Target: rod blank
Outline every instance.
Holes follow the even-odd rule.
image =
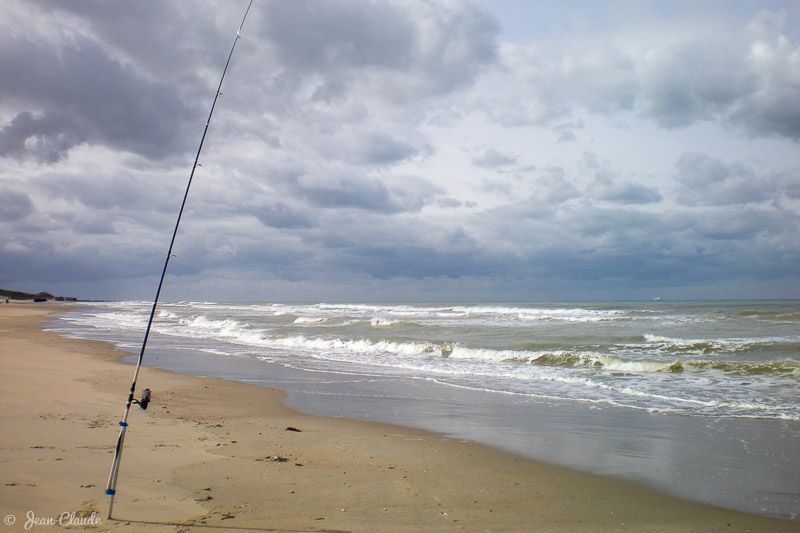
[[[120,428],[120,433],[118,437],[113,460],[105,493],[110,496],[108,518],[112,519],[112,514],[115,494],[125,436],[128,425],[127,421],[131,406],[136,403],[145,410],[150,400],[150,390],[146,388],[140,400],[134,400],[136,385],[162,288],[176,238],[195,172],[199,164],[198,162],[215,108],[218,98],[221,94],[221,88],[243,26],[254,0],[250,0],[237,32],[220,79],[197,151],[174,228],[147,324],[127,400],[122,421],[119,422]]]

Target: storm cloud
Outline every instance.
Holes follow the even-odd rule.
[[[621,2],[600,7],[588,1],[550,5],[462,0],[293,2],[256,0],[241,34],[196,171],[165,288],[167,299],[310,299],[560,299],[682,297],[800,297],[800,40],[800,8],[794,3],[771,0],[757,7],[704,1],[669,8],[659,1]],[[226,56],[245,7],[218,0],[116,3],[8,0],[0,11],[0,287],[74,294],[89,298],[150,298]]]

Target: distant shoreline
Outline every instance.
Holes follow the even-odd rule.
[[[68,296],[55,296],[47,292],[31,293],[4,289],[0,289],[0,298],[7,300],[30,301],[38,303],[50,301],[65,302],[77,302],[79,298]]]

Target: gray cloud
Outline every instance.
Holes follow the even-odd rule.
[[[657,190],[638,183],[619,179],[614,172],[599,162],[596,154],[589,152],[583,152],[580,167],[595,177],[587,186],[586,191],[590,199],[619,204],[647,204],[660,202],[663,198]]]
[[[781,136],[800,141],[800,104],[797,100],[793,79],[800,73],[800,67],[791,57],[799,51],[782,35],[780,26],[772,26],[769,31],[753,32],[752,25],[761,25],[757,19],[738,41],[676,43],[656,49],[645,57],[642,66],[642,91],[639,105],[642,112],[668,127],[686,126],[700,120],[718,119],[725,123],[742,129],[755,136]]]
[[[376,246],[364,246],[355,250],[351,259],[359,269],[377,279],[386,280],[399,277],[418,279],[441,277],[454,279],[466,276],[490,276],[498,273],[498,266],[505,270],[506,265],[499,265],[499,257],[491,261],[477,250],[471,252],[447,250],[421,246]]]
[[[367,137],[358,142],[362,147],[359,154],[358,161],[366,164],[375,165],[384,165],[402,161],[417,155],[421,151],[408,143],[403,142],[386,135],[376,134]]]
[[[530,46],[508,45],[501,56],[506,81],[485,86],[488,115],[504,125],[548,124],[573,115],[578,110],[607,115],[628,109],[667,128],[681,128],[703,121],[715,121],[729,128],[757,137],[782,137],[800,141],[800,100],[796,96],[800,64],[794,59],[800,51],[800,46],[785,34],[785,17],[778,13],[761,12],[728,35],[709,33],[701,38],[675,36],[635,47],[576,37],[574,46],[550,54]],[[562,140],[572,140],[566,133]]]
[[[33,212],[33,205],[28,195],[23,193],[8,190],[6,191],[0,191],[0,220],[5,221],[17,221],[25,218]]]
[[[434,220],[427,220],[423,217],[390,219],[371,213],[364,217],[347,216],[339,213],[329,213],[314,238],[325,251],[324,262],[329,272],[357,273],[381,280],[400,278],[419,280],[431,277],[443,277],[453,279],[465,276],[477,275],[492,276],[505,270],[499,258],[492,256],[467,229],[451,224],[444,226]]]
[[[681,184],[680,199],[685,203],[691,205],[718,205],[760,203],[774,198],[776,192],[767,179],[756,174],[754,170],[738,162],[728,164],[701,153],[686,153],[676,163],[677,171],[676,180]]]
[[[775,181],[787,197],[794,200],[800,200],[800,168],[793,169],[777,173]]]
[[[78,202],[85,207],[102,210],[115,209],[121,209],[133,211],[151,211],[156,208],[167,209],[174,207],[167,202],[165,196],[166,190],[159,191],[153,188],[151,184],[144,181],[127,172],[112,176],[85,175],[49,172],[39,176],[32,182],[37,184],[46,195],[55,198]]]
[[[37,117],[28,110],[17,115],[4,127],[0,131],[0,155],[11,156],[21,159],[29,157],[41,163],[54,163],[62,159],[69,149],[85,141],[88,133],[74,121],[71,115],[57,111],[48,111]]]
[[[601,44],[591,43],[591,48],[582,49],[578,54],[566,54],[556,68],[563,80],[564,88],[579,102],[593,112],[607,113],[622,109],[629,109],[633,107],[637,97],[638,84],[636,71],[638,67],[636,58],[628,53],[607,43]]]
[[[127,228],[122,239],[108,225],[108,219],[96,218],[94,227],[74,216],[36,213],[22,221],[5,225],[4,230],[12,230],[0,236],[0,269],[3,273],[4,283],[16,280],[30,280],[46,283],[82,281],[101,282],[108,280],[136,279],[155,273],[159,261],[163,260],[163,240],[137,228],[134,232]],[[104,221],[108,231],[99,231]]]
[[[330,160],[337,160],[356,165],[379,166],[396,164],[430,151],[430,147],[426,146],[417,147],[411,142],[404,141],[382,132],[349,132],[332,140],[327,136],[320,138],[317,149],[321,155]]]
[[[548,167],[535,178],[535,191],[532,198],[543,205],[551,205],[559,204],[573,198],[581,197],[581,194],[574,185],[566,179],[566,174],[563,168],[559,167]]]
[[[637,183],[615,181],[607,177],[601,176],[596,176],[594,180],[588,185],[587,190],[592,198],[609,202],[623,204],[646,204],[659,202],[663,199],[661,195],[658,191]]]
[[[266,206],[256,211],[255,215],[261,223],[267,226],[280,229],[289,229],[310,228],[315,227],[319,224],[311,215],[289,206],[282,202],[279,202],[271,206]]]
[[[360,4],[345,2],[326,2],[317,4],[272,2],[268,9],[269,16],[265,18],[264,34],[276,44],[278,53],[284,63],[293,65],[304,71],[326,71],[336,67],[358,67],[399,68],[413,60],[413,45],[417,32],[414,20],[409,12],[399,6],[389,4],[381,6],[371,2]]]
[[[403,102],[418,96],[444,94],[472,81],[483,66],[495,59],[495,39],[500,27],[492,16],[470,4],[460,2],[447,6],[437,3],[351,2],[338,0],[311,4],[299,2],[271,2],[267,8],[269,16],[264,19],[263,36],[272,42],[282,63],[305,75],[322,74],[327,81],[314,93],[316,97],[325,99],[324,95],[339,96],[349,84],[378,82],[372,88]]]
[[[479,167],[490,168],[495,168],[509,165],[516,164],[517,158],[511,155],[505,154],[492,147],[489,147],[480,155],[472,159],[472,164]]]
[[[451,297],[465,297],[465,288],[478,287],[487,298],[497,286],[515,297],[579,297],[582,291],[628,297],[651,287],[726,286],[734,297],[741,281],[800,279],[799,161],[793,148],[798,138],[796,39],[782,17],[752,14],[725,23],[742,31],[725,33],[715,26],[701,33],[668,21],[619,18],[620,29],[593,20],[580,30],[564,12],[551,23],[567,38],[549,42],[532,30],[523,42],[511,42],[493,15],[466,0],[330,2],[256,2],[237,49],[197,173],[170,270],[176,298],[201,297],[195,284],[219,294],[232,285],[242,288],[228,298],[272,298],[274,286],[307,298],[358,298],[352,291],[370,286],[389,299],[452,286]],[[148,0],[130,3],[9,0],[3,7],[0,66],[7,75],[0,89],[0,264],[4,282],[79,284],[99,291],[86,297],[150,297],[150,279],[158,274],[210,99],[241,13],[224,2],[176,4]],[[26,12],[31,20],[25,35],[17,31]],[[645,35],[649,23],[659,31]]]
[[[345,171],[321,171],[310,174],[303,172],[287,173],[282,176],[282,183],[287,191],[317,207],[330,209],[337,208],[351,208],[388,214],[394,214],[404,212],[417,212],[425,205],[434,201],[443,191],[423,179],[409,176],[395,178],[389,185],[378,179]]]
[[[745,206],[731,207],[727,206],[722,208],[717,208],[699,213],[694,212],[687,215],[687,225],[686,230],[701,238],[722,241],[738,240],[743,241],[752,241],[760,234],[778,236],[785,233],[790,235],[798,230],[798,218],[783,211],[770,208]]]
[[[576,134],[571,130],[560,130],[558,137],[557,142],[571,142],[576,140],[577,138]]]
[[[95,42],[78,35],[58,50],[10,34],[1,39],[0,54],[0,70],[8,73],[0,90],[4,98],[25,109],[1,129],[0,144],[4,155],[33,156],[44,162],[54,162],[62,158],[68,149],[83,141],[131,151],[152,158],[162,158],[186,147],[180,133],[184,120],[193,115],[170,87],[145,79],[113,59]]]
[[[109,57],[133,69],[143,78],[169,84],[182,94],[207,100],[209,91],[216,87],[214,81],[199,71],[211,64],[223,64],[240,15],[228,9],[229,3],[216,0],[210,0],[201,5],[189,7],[183,4],[153,0],[144,0],[114,4],[98,0],[87,0],[79,2],[62,2],[58,0],[31,0],[25,4],[39,7],[32,15],[40,20],[52,17],[54,26],[43,23],[39,40],[51,39],[43,32],[57,28],[70,34],[77,34],[98,42]]]
[[[668,127],[686,126],[698,120],[710,119],[722,115],[755,90],[755,80],[745,67],[746,58],[742,57],[743,50],[721,44],[715,45],[693,42],[662,46],[652,51],[643,59],[642,70],[641,108],[644,113],[654,118],[662,125]]]

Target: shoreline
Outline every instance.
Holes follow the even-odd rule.
[[[0,376],[0,395],[4,406],[0,427],[0,445],[4,449],[0,503],[4,516],[14,515],[18,520],[14,526],[3,525],[3,531],[22,531],[26,514],[31,511],[38,517],[59,517],[64,511],[88,518],[94,511],[102,522],[91,526],[98,530],[153,531],[179,523],[282,530],[403,531],[434,530],[575,531],[799,531],[798,522],[738,512],[684,500],[638,484],[542,463],[480,444],[390,424],[306,415],[284,406],[285,392],[257,385],[143,367],[138,386],[154,391],[148,411],[133,408],[119,477],[114,520],[105,518],[109,498],[103,494],[132,368],[119,360],[129,355],[104,342],[70,339],[40,328],[60,306],[28,304],[0,305],[0,341],[3,372]]]

